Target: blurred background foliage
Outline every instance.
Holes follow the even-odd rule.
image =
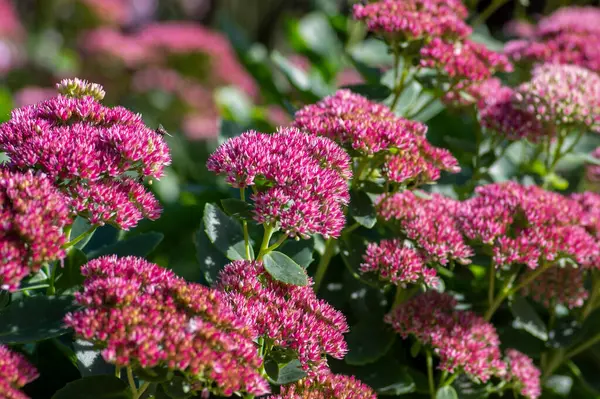
[[[141,113],[150,127],[165,126],[174,161],[161,181],[148,182],[164,205],[164,214],[157,222],[144,222],[123,236],[108,225],[98,230],[86,247],[88,257],[122,241],[121,248],[128,247],[192,281],[210,282],[210,266],[220,254],[211,253],[200,229],[205,204],[238,195],[205,170],[206,157],[224,140],[250,128],[268,133],[290,122],[296,108],[334,92],[338,87],[348,87],[378,101],[387,98],[391,92],[385,84],[392,61],[384,43],[368,36],[365,28],[348,17],[353,1],[329,0],[0,0],[0,120],[8,120],[10,109],[39,101],[54,94],[53,85],[62,78],[76,76],[98,82],[106,88],[108,105],[120,104]],[[384,395],[419,395],[427,392],[425,375],[408,366],[407,349],[383,329],[382,337],[362,337],[361,323],[380,323],[390,294],[356,281],[352,272],[359,264],[363,243],[346,242],[342,256],[333,264],[321,294],[333,305],[345,311],[353,328],[348,340],[352,349],[347,360],[334,363],[334,369],[355,375]],[[441,181],[434,189],[443,191],[470,178],[468,147],[471,141],[473,118],[444,109],[440,101],[429,101],[421,95],[426,89],[416,83],[401,99],[399,107],[424,107],[416,116],[429,124],[428,138],[433,144],[449,148],[461,162],[463,173]],[[537,17],[566,5],[597,3],[583,0],[466,0],[476,25],[474,39],[498,50],[509,35],[503,27],[514,19],[535,21]],[[44,398],[81,374],[81,366],[57,340],[36,345],[30,350],[43,377],[27,387],[32,398]],[[599,397],[600,381],[596,378],[600,365],[600,353],[594,348],[584,360],[588,367],[565,371],[563,380],[555,379],[556,397]],[[490,171],[495,180],[506,180],[520,173],[518,167],[522,144],[516,143]],[[584,160],[568,159],[559,166],[564,180],[555,182],[555,188],[573,190],[579,186]],[[529,353],[539,353],[535,346],[545,344],[519,329],[508,329],[501,342]],[[317,258],[323,246],[319,239],[309,240],[308,254]],[[463,281],[474,284],[478,281],[476,273],[468,279],[452,279],[459,289]],[[590,152],[599,142],[583,142],[580,152]],[[461,397],[478,397],[476,392],[468,396],[467,381]],[[574,377],[586,383],[573,385]],[[463,272],[477,272],[477,266]],[[378,352],[389,354],[378,359]]]

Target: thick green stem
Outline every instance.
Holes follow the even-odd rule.
[[[427,370],[428,378],[428,382],[430,394],[431,399],[435,399],[436,394],[436,390],[434,381],[433,370],[433,362],[432,355],[430,350],[427,350],[426,353]]]
[[[507,0],[493,0],[488,6],[487,8],[483,10],[473,22],[471,26],[476,27],[486,22],[488,18],[492,15],[501,7],[509,1]]]
[[[322,283],[323,279],[325,275],[330,262],[332,258],[335,253],[336,246],[336,242],[333,238],[329,238],[326,242],[325,251],[319,262],[316,273],[315,273],[313,289],[317,293]]]
[[[133,398],[136,399],[138,398],[138,393],[135,381],[133,376],[133,372],[131,368],[132,367],[128,367],[126,368],[128,381]]]
[[[119,366],[115,366],[115,375],[117,378],[121,378],[121,367]]]
[[[491,307],[494,302],[495,290],[495,286],[496,270],[495,266],[492,264],[489,269],[489,277],[488,298],[488,307],[492,308]]]
[[[250,242],[249,238],[248,225],[246,220],[242,221],[244,239],[245,249],[245,256],[247,260],[251,260],[250,247]],[[243,188],[240,188],[240,197],[242,201],[245,201],[245,188],[241,187]]]
[[[134,399],[138,399],[142,397],[143,394],[147,389],[150,385],[152,383],[148,382],[144,382],[140,387],[138,391],[137,397],[134,397]]]
[[[600,278],[596,273],[592,273],[592,287],[590,295],[580,315],[580,322],[584,322],[587,318],[596,307],[597,298],[600,293]]]
[[[67,242],[63,246],[64,250],[72,247],[87,237],[91,234],[96,230],[97,226],[92,226],[92,227],[72,240]]]
[[[459,374],[460,373],[456,372],[448,378],[444,380],[443,384],[439,385],[442,386],[440,387],[447,386],[451,385],[454,381],[459,375]]]
[[[259,261],[261,260],[268,251],[269,243],[272,236],[274,232],[274,228],[272,226],[268,225],[264,225],[264,233],[263,238],[257,259]]]
[[[283,234],[273,245],[268,247],[263,255],[263,256],[273,251],[278,248],[281,244],[283,244],[288,237],[287,234]]]

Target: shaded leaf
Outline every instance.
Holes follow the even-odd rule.
[[[55,287],[59,293],[82,284],[84,280],[84,278],[81,273],[81,266],[87,262],[87,257],[81,250],[75,247],[70,249],[64,262],[64,266],[61,268],[57,264],[53,267],[59,267],[57,275],[57,279],[55,283]]]
[[[102,358],[99,350],[95,348],[91,342],[80,340],[76,340],[73,344],[73,349],[74,349],[77,361],[77,366],[82,376],[85,377],[89,376],[110,374],[114,372],[115,366],[108,363]]]
[[[277,381],[279,377],[279,366],[276,361],[270,358],[267,358],[264,363],[264,369],[270,379],[274,381]]]
[[[218,274],[229,261],[210,241],[205,231],[204,223],[202,220],[199,227],[195,233],[194,240],[196,251],[196,257],[200,265],[202,277],[207,284],[210,285],[214,284],[218,278]]]
[[[384,100],[389,97],[392,93],[390,88],[382,84],[355,84],[342,87],[344,88],[368,98],[374,101],[380,101]]]
[[[282,282],[288,284],[300,286],[306,286],[308,282],[307,274],[303,268],[286,255],[280,252],[274,251],[264,256],[263,260],[264,266],[267,271],[274,279]]]
[[[130,256],[144,257],[150,254],[160,243],[164,237],[163,233],[154,232],[150,232],[137,235],[132,237],[98,249],[88,253],[88,259],[94,259],[105,255]]]
[[[133,397],[128,385],[123,381],[114,376],[108,375],[99,375],[87,377],[71,382],[52,396],[52,399],[128,399]]]
[[[282,385],[291,383],[299,380],[303,378],[307,375],[305,371],[301,368],[300,360],[295,359],[289,363],[279,369],[278,378],[274,383],[278,385]]]
[[[253,216],[253,207],[248,203],[240,199],[231,198],[227,198],[220,201],[226,213],[230,216],[234,216],[240,218],[240,219],[251,220]]]
[[[380,318],[375,319],[363,319],[358,324],[353,325],[346,337],[349,350],[344,360],[349,364],[354,365],[362,365],[372,363],[384,356],[390,349],[395,341],[396,335]]]
[[[313,255],[315,247],[315,239],[312,237],[308,239],[292,240],[287,240],[279,249],[293,260],[298,264],[305,269],[314,261]]]
[[[544,341],[548,340],[548,332],[545,324],[535,310],[526,299],[518,295],[515,295],[510,305],[511,312],[515,318],[513,327],[525,330],[532,335]]]
[[[377,223],[377,214],[373,202],[368,194],[363,191],[353,190],[350,192],[351,200],[349,207],[350,213],[356,222],[365,227],[370,229]]]
[[[245,259],[245,245],[242,227],[238,221],[228,216],[216,206],[210,203],[205,204],[203,220],[206,234],[210,241],[230,260],[241,260]],[[253,256],[252,246],[250,246],[251,252]]]

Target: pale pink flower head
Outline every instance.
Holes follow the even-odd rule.
[[[381,0],[365,4],[356,4],[353,11],[355,19],[363,21],[367,24],[368,29],[381,35],[391,42],[403,42],[436,37],[461,38],[468,36],[473,31],[464,21],[469,12],[460,0],[445,1],[439,0]]]
[[[503,86],[501,80],[497,78],[490,78],[485,80],[477,82],[467,86],[461,90],[453,90],[446,93],[442,99],[445,104],[455,107],[466,107],[474,105],[478,108],[481,108],[490,102],[490,97],[495,96],[498,91],[502,90]]]
[[[409,190],[389,196],[382,195],[377,204],[377,210],[379,217],[390,224],[400,235],[413,241],[427,262],[437,262],[446,266],[450,261],[466,264],[470,263],[470,258],[473,254],[472,249],[466,244],[458,227],[455,215],[459,206],[459,202],[435,193],[429,199],[415,194]]]
[[[426,266],[426,258],[417,248],[407,247],[400,239],[391,239],[389,240],[383,240],[378,243],[370,243],[367,248],[366,252],[363,256],[363,262],[360,267],[361,273],[375,273],[379,279],[397,286],[405,287],[409,284],[413,284],[423,282],[430,286],[436,286],[436,270]]]
[[[329,373],[326,355],[339,359],[344,357],[347,351],[347,346],[343,336],[349,330],[344,316],[325,301],[318,299],[310,286],[293,286],[276,281],[267,273],[262,263],[257,261],[236,261],[226,266],[220,274],[218,288],[226,293],[235,313],[252,332],[254,338],[264,337],[273,341],[276,346],[291,349],[295,351],[302,366],[310,375]]]
[[[349,376],[338,374],[325,374],[314,378],[303,379],[290,385],[282,386],[280,395],[271,396],[266,399],[365,399],[376,399],[376,394],[370,387],[358,380],[353,376]]]
[[[445,149],[433,147],[425,137],[427,129],[426,124],[398,117],[385,105],[373,102],[364,97],[347,90],[340,90],[333,94],[314,104],[306,106],[295,113],[294,126],[311,135],[328,137],[341,145],[353,154],[361,156],[378,154],[380,162],[376,167],[380,168],[382,174],[392,182],[415,185],[433,182],[439,179],[442,170],[454,173],[460,171],[457,160]]]
[[[456,310],[457,302],[453,297],[446,293],[440,293],[436,291],[429,291],[425,293],[412,298],[396,307],[392,312],[385,316],[385,321],[391,325],[395,331],[405,339],[411,336],[424,345],[431,349],[440,359],[439,369],[452,373],[462,372],[485,383],[490,377],[504,374],[507,365],[502,361],[499,347],[500,343],[497,333],[493,325],[471,311]]]
[[[0,345],[0,394],[3,398],[10,399],[28,399],[28,396],[18,390],[38,377],[38,371],[27,361],[23,355],[13,352],[3,345]]]
[[[10,120],[0,126],[0,149],[10,157],[9,166],[21,170],[36,169],[45,173],[61,191],[71,198],[75,210],[98,225],[109,223],[128,230],[144,217],[155,219],[161,214],[158,202],[137,180],[146,177],[159,179],[171,161],[169,150],[163,135],[145,126],[140,115],[121,107],[106,107],[96,100],[104,94],[100,86],[80,80],[68,80],[59,84],[59,89],[69,95],[59,95],[43,102],[13,110]]]
[[[534,68],[531,80],[520,85],[516,90],[513,97],[515,106],[527,112],[535,115],[541,121],[561,127],[569,127],[577,129],[590,129],[596,132],[600,132],[600,120],[598,116],[600,112],[600,76],[586,69],[572,65],[557,65],[547,64]]]
[[[68,206],[68,199],[61,194],[53,185],[51,180],[41,174],[30,171],[23,173],[0,168],[0,288],[7,290],[16,290],[24,277],[39,270],[44,263],[64,258],[65,254],[62,245],[66,242],[62,230],[73,221]]]
[[[559,9],[550,15],[540,20],[536,28],[536,33],[539,37],[563,32],[591,32],[600,34],[600,10],[596,7],[584,7],[572,6]]]
[[[84,98],[88,96],[99,102],[103,100],[106,94],[102,86],[96,83],[92,83],[86,80],[75,78],[70,79],[63,79],[56,85],[57,91],[64,96],[74,98]]]
[[[507,374],[502,378],[515,385],[514,386],[526,399],[536,399],[540,397],[542,392],[540,378],[542,373],[534,364],[532,359],[520,352],[514,349],[509,349],[506,352]]]
[[[586,192],[582,193],[576,193],[571,195],[571,199],[581,206],[582,210],[579,214],[579,223],[585,228],[588,233],[598,241],[600,241],[600,194],[593,192]],[[600,254],[599,252],[589,264],[594,267],[600,268]]]
[[[232,310],[223,293],[179,278],[173,272],[139,258],[108,256],[91,261],[82,267],[82,273],[85,278],[83,291],[75,295],[76,302],[83,308],[65,316],[65,323],[74,330],[77,337],[95,344],[106,361],[119,366],[137,369],[166,369],[181,373],[197,392],[207,388],[214,393],[229,396],[238,390],[261,396],[269,392],[269,387],[258,371],[261,361],[250,331]]]
[[[343,149],[327,138],[307,135],[294,128],[283,128],[274,134],[266,134],[250,131],[229,140],[220,146],[208,159],[206,168],[219,175],[224,175],[228,183],[239,188],[253,187],[255,191],[251,198],[254,203],[254,218],[258,223],[276,226],[290,236],[306,237],[313,233],[336,237],[340,234],[345,222],[343,208],[349,201],[348,180],[351,176],[349,157]]]
[[[571,309],[582,307],[589,295],[588,291],[585,287],[585,282],[586,270],[579,268],[557,266],[549,269],[523,288],[523,294],[528,296],[537,302],[549,309],[557,305],[563,305]]]

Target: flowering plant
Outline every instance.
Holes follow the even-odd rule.
[[[372,399],[384,396],[414,398],[600,398],[600,387],[592,378],[600,358],[600,192],[600,57],[590,41],[600,38],[600,13],[592,7],[566,7],[544,17],[504,47],[478,26],[498,2],[475,19],[476,10],[460,0],[382,0],[357,2],[346,16],[327,7],[289,25],[290,45],[307,59],[272,53],[268,63],[257,61],[261,53],[243,40],[232,41],[195,23],[155,22],[136,29],[118,29],[132,18],[118,2],[78,1],[104,23],[82,35],[85,72],[109,83],[104,86],[80,78],[62,79],[44,98],[14,107],[0,127],[0,260],[0,398],[117,398]],[[221,112],[218,139],[196,146],[182,137],[189,118],[215,118]],[[124,106],[108,106],[125,87],[135,91]],[[162,109],[151,93],[156,90],[179,99]],[[277,119],[262,117],[267,109],[280,111]],[[238,101],[218,99],[230,89]],[[310,31],[328,36],[321,43]],[[355,83],[341,84],[351,73]]]

